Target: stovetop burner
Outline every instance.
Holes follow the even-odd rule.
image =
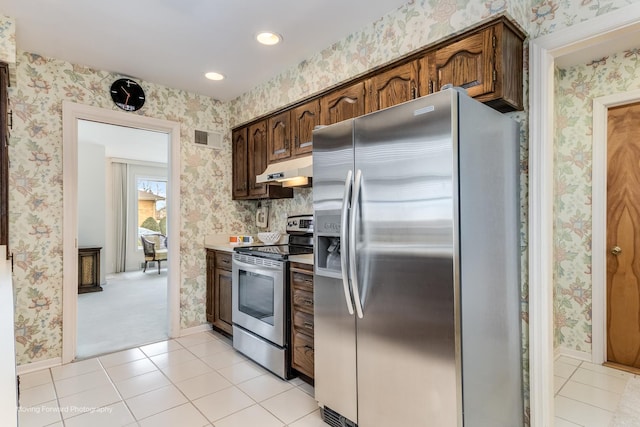
[[[234,251],[239,253],[272,259],[285,260],[290,256],[294,255],[313,254],[313,247],[290,245],[268,245],[266,246],[260,246],[238,247],[234,248]]]

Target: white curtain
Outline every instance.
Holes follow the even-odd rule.
[[[112,163],[113,181],[114,230],[115,232],[115,272],[117,273],[126,271],[126,253],[127,231],[127,181],[128,165],[125,163],[117,163]]]

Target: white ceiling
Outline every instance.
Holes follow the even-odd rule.
[[[148,162],[168,163],[168,149],[169,135],[164,133],[107,124],[83,120],[78,120],[78,144],[93,144],[105,146],[105,153],[106,157],[136,160]]]
[[[298,63],[405,4],[407,0],[126,0],[0,0],[0,13],[16,19],[16,42],[18,49],[94,68],[118,73],[155,83],[206,95],[224,101],[233,99]],[[256,32],[270,30],[281,34],[284,40],[281,44],[269,47],[260,45],[254,39]],[[216,82],[205,79],[203,73],[215,70],[227,76],[225,80]]]

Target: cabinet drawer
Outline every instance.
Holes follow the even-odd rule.
[[[314,331],[314,319],[313,315],[305,312],[299,311],[294,311],[294,325],[296,329],[307,334],[313,335]]]
[[[304,290],[298,289],[293,289],[293,305],[306,310],[312,311],[314,302],[313,301],[313,293]]]
[[[313,292],[313,275],[310,274],[292,270],[291,277],[293,287],[298,288],[304,289],[310,292]]]
[[[217,251],[215,255],[215,264],[217,268],[219,268],[231,271],[232,269],[232,255],[228,253]]]
[[[314,378],[314,343],[312,338],[302,333],[295,333],[293,337],[293,345],[292,364],[294,368],[311,378]]]

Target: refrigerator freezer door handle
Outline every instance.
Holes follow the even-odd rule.
[[[357,170],[355,177],[353,189],[349,225],[349,258],[351,282],[353,297],[355,303],[356,313],[359,318],[363,318],[363,311],[359,291],[356,258],[356,222],[358,218],[358,213],[360,193],[362,180],[362,174],[361,170]]]
[[[354,310],[352,302],[351,295],[349,288],[348,259],[349,254],[348,251],[348,235],[349,203],[351,195],[352,185],[352,178],[353,174],[352,170],[349,170],[345,181],[343,201],[341,215],[341,226],[340,230],[341,248],[341,266],[342,278],[347,308],[350,315],[354,315]]]

